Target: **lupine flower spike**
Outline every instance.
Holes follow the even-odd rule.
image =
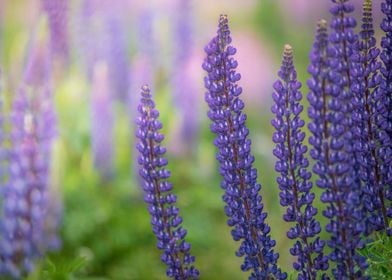
[[[288,208],[283,218],[287,222],[295,222],[295,226],[291,227],[287,234],[289,238],[295,240],[294,246],[290,249],[290,253],[298,258],[293,267],[299,272],[298,279],[318,279],[318,271],[328,269],[328,259],[324,257],[322,252],[325,243],[319,239],[318,235],[321,230],[320,224],[314,217],[317,213],[317,209],[312,206],[315,195],[311,192],[312,184],[310,180],[311,174],[308,170],[309,162],[305,155],[308,147],[302,143],[306,134],[301,130],[305,122],[299,117],[304,108],[300,103],[302,96],[300,90],[301,84],[296,77],[296,71],[293,64],[292,46],[286,45],[284,49],[283,59],[281,68],[278,74],[280,79],[275,82],[273,97],[275,103],[272,108],[272,111],[276,116],[272,123],[276,130],[273,136],[273,140],[276,144],[274,155],[279,159],[276,163],[275,168],[280,175],[277,179],[280,190],[280,204]]]
[[[385,16],[384,17],[381,24],[381,28],[385,33],[381,41],[381,53],[380,57],[383,63],[381,71],[383,78],[381,85],[381,87],[384,92],[383,94],[387,97],[388,111],[387,115],[388,121],[385,125],[387,125],[387,130],[391,139],[392,137],[392,0],[384,0],[381,4],[381,9]]]
[[[139,154],[138,160],[140,167],[140,175],[143,180],[142,187],[145,194],[144,199],[148,206],[148,210],[151,216],[151,224],[158,241],[157,245],[158,249],[162,250],[161,260],[167,265],[167,276],[178,280],[189,279],[198,279],[199,272],[194,266],[195,257],[190,254],[191,245],[185,241],[186,231],[181,225],[182,219],[179,215],[179,210],[175,205],[177,198],[172,192],[172,185],[168,180],[170,176],[170,172],[165,167],[168,162],[164,156],[166,149],[160,145],[165,137],[159,132],[162,127],[162,123],[158,120],[159,114],[151,95],[148,86],[142,86],[141,101],[138,107],[139,117],[137,121],[138,128],[136,135],[139,140],[137,147]]]
[[[317,185],[324,190],[320,200],[328,205],[323,212],[324,216],[330,220],[325,229],[332,235],[326,244],[333,250],[329,255],[330,261],[337,264],[332,270],[335,278],[361,279],[365,278],[364,271],[367,266],[365,258],[358,254],[357,249],[362,246],[360,239],[363,232],[363,220],[364,214],[361,207],[361,193],[359,175],[357,158],[353,156],[353,138],[350,130],[352,126],[352,91],[351,93],[353,64],[350,58],[353,51],[353,45],[356,40],[353,30],[356,24],[355,20],[347,14],[353,11],[354,7],[345,0],[335,0],[331,12],[333,16],[331,23],[331,32],[328,43],[326,39],[326,32],[325,21],[320,22],[311,56],[311,64],[308,69],[312,76],[308,83],[311,91],[308,97],[310,102],[309,115],[312,121],[308,126],[313,135],[309,140],[313,147],[311,153],[316,162],[313,169],[318,176]]]
[[[55,132],[55,120],[51,100],[51,93],[49,89],[49,53],[44,43],[34,46],[27,64],[24,81],[14,98],[11,119],[12,128],[10,140],[11,144],[9,156],[9,178],[3,190],[4,203],[1,222],[0,251],[0,273],[19,279],[24,274],[32,270],[34,266],[34,261],[43,254],[48,247],[47,240],[43,239],[45,235],[44,223],[47,216],[48,203],[47,199],[49,175],[51,143]]]
[[[212,122],[210,130],[217,135],[214,142],[218,150],[216,157],[220,164],[220,173],[223,178],[221,185],[225,192],[223,198],[225,204],[225,212],[228,217],[228,225],[233,227],[231,233],[234,241],[241,241],[240,249],[235,254],[240,257],[244,256],[245,260],[241,267],[243,271],[251,271],[250,279],[285,279],[286,275],[277,266],[278,254],[273,251],[276,241],[271,239],[269,225],[265,223],[266,214],[263,210],[262,198],[260,194],[261,185],[257,183],[257,170],[252,166],[254,159],[251,153],[251,142],[248,137],[249,131],[245,124],[247,116],[243,113],[244,103],[239,97],[243,89],[236,84],[240,79],[240,74],[235,71],[238,63],[233,57],[237,50],[232,45],[227,16],[221,14],[217,34],[204,49],[207,55],[204,61],[203,68],[207,73],[205,80],[206,93],[205,99],[209,107],[208,115]]]
[[[366,234],[370,234],[375,230],[389,229],[388,216],[386,204],[386,184],[389,166],[392,156],[390,144],[390,140],[385,130],[387,107],[386,108],[387,101],[380,86],[381,78],[379,73],[381,64],[378,60],[379,50],[376,46],[376,40],[374,36],[372,13],[372,0],[365,0],[363,7],[363,16],[359,40],[356,42],[352,59],[355,66],[352,72],[353,84],[351,88],[353,92],[353,120],[356,124],[352,129],[355,140],[354,150],[358,154],[361,170],[361,178],[363,182],[363,204],[368,215],[366,224]]]
[[[382,79],[380,87],[380,101],[378,105],[383,106],[382,103],[386,104],[386,112],[377,116],[381,119],[377,121],[377,125],[383,130],[387,132],[387,135],[383,134],[379,134],[380,143],[383,143],[382,147],[378,150],[383,161],[381,167],[384,180],[385,188],[386,203],[388,203],[387,210],[387,214],[389,218],[392,218],[392,0],[386,0],[381,4],[381,8],[385,16],[381,24],[381,28],[385,33],[385,34],[381,41],[381,52],[380,57],[383,63],[381,70],[382,75]],[[387,233],[392,236],[392,231],[390,228]]]
[[[328,81],[329,64],[327,58],[328,37],[327,30],[327,21],[323,19],[318,22],[314,45],[310,55],[311,63],[308,68],[308,72],[311,74],[311,78],[306,82],[310,90],[307,97],[309,103],[308,114],[310,121],[308,127],[312,134],[309,138],[309,142],[311,145],[310,154],[315,163],[312,169],[313,172],[318,175],[317,185],[322,188],[324,182],[328,180],[328,175],[326,171],[328,168],[326,157],[327,140],[329,136],[328,129],[328,103],[330,98],[327,94],[326,89]]]

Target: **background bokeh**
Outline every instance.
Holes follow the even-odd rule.
[[[61,216],[61,249],[41,262],[41,267],[51,265],[57,269],[68,269],[74,260],[83,259],[81,267],[75,274],[75,279],[165,279],[165,267],[160,262],[160,253],[155,246],[155,239],[151,231],[149,217],[138,182],[134,134],[137,102],[141,85],[147,83],[151,86],[164,126],[165,140],[174,189],[179,198],[178,202],[202,279],[245,279],[247,275],[240,271],[241,260],[233,254],[240,245],[232,240],[223,210],[222,192],[213,143],[204,102],[203,73],[201,66],[204,55],[203,48],[216,32],[217,21],[220,14],[228,14],[234,45],[237,49],[238,70],[242,76],[241,82],[252,143],[263,197],[273,238],[277,240],[276,250],[280,253],[279,264],[285,271],[291,271],[292,258],[289,253],[291,242],[286,236],[287,224],[282,221],[283,210],[279,203],[278,189],[275,179],[271,121],[272,85],[279,67],[281,53],[285,42],[293,46],[299,78],[304,83],[303,92],[306,97],[306,86],[308,57],[317,19],[328,18],[329,1],[291,0],[200,0],[196,1],[166,0],[145,1],[133,0],[79,0],[63,2],[63,11],[50,6],[50,0],[0,0],[0,65],[6,109],[10,107],[14,95],[22,79],[28,55],[40,36],[47,37],[56,53],[52,58],[52,87],[55,98],[58,123],[58,136],[54,144],[51,182],[53,207],[64,210]],[[376,27],[381,20],[378,1],[374,4]],[[45,16],[45,4],[53,20]],[[354,1],[359,12],[362,1]]]

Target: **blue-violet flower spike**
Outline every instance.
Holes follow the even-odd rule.
[[[297,80],[295,67],[294,69],[292,47],[286,44],[284,51],[282,65],[278,73],[280,79],[274,83],[274,91],[273,95],[274,103],[272,110],[276,117],[271,121],[276,130],[273,136],[273,140],[276,145],[273,151],[278,160],[275,165],[275,170],[281,175],[276,179],[280,189],[280,204],[287,208],[286,213],[283,217],[286,222],[295,222],[286,235],[295,241],[294,246],[290,249],[290,253],[298,259],[293,265],[294,269],[299,272],[298,279],[317,279],[318,271],[328,269],[328,258],[322,255],[325,242],[320,240],[318,236],[321,230],[320,223],[314,218],[318,210],[312,205],[316,194],[311,192],[312,184],[310,180],[311,174],[308,170],[309,162],[305,155],[307,151],[307,146],[303,144],[305,133],[301,130],[305,123],[300,117],[303,107],[300,103],[302,96],[300,91],[301,83]]]
[[[273,251],[276,241],[271,239],[269,225],[265,223],[266,214],[263,210],[262,198],[260,194],[261,185],[257,183],[257,171],[253,166],[254,158],[251,152],[251,142],[248,137],[249,131],[245,124],[247,116],[243,113],[244,103],[239,97],[243,89],[237,85],[241,75],[235,71],[238,63],[233,56],[237,51],[232,45],[227,16],[221,14],[217,34],[205,48],[206,56],[202,68],[208,73],[204,80],[206,89],[205,99],[209,107],[208,115],[212,122],[211,129],[216,135],[214,143],[218,150],[216,157],[220,164],[220,173],[223,178],[221,185],[225,192],[223,198],[225,204],[225,211],[228,218],[228,225],[233,228],[231,232],[234,241],[241,241],[240,249],[235,254],[240,257],[244,256],[245,260],[241,267],[243,271],[252,271],[249,279],[284,279],[288,276],[277,267],[278,254]]]
[[[367,213],[366,234],[370,234],[375,230],[389,229],[388,216],[386,204],[386,188],[389,165],[392,157],[391,151],[390,140],[385,130],[386,117],[387,111],[387,103],[384,92],[380,87],[381,77],[379,71],[381,67],[381,62],[377,60],[380,51],[377,47],[374,35],[371,0],[365,0],[363,6],[363,15],[360,36],[359,40],[354,44],[354,52],[351,59],[355,65],[352,72],[353,83],[351,89],[353,93],[353,120],[356,125],[352,127],[352,131],[355,143],[354,148],[360,163],[363,195],[363,204],[365,213]]]
[[[326,121],[324,128],[323,138],[316,141],[321,141],[322,149],[320,158],[325,162],[319,166],[323,175],[320,176],[316,184],[324,190],[320,200],[328,205],[322,214],[329,220],[325,230],[331,235],[327,243],[331,250],[329,255],[330,265],[335,264],[331,271],[336,279],[366,279],[364,272],[367,266],[366,259],[358,253],[358,249],[362,247],[361,236],[364,232],[364,213],[362,207],[362,195],[359,162],[354,152],[354,138],[351,131],[353,124],[352,114],[353,110],[352,99],[353,94],[351,90],[352,82],[353,63],[351,59],[354,49],[354,44],[357,39],[353,29],[356,25],[355,19],[349,15],[355,8],[345,0],[333,0],[334,6],[330,9],[332,16],[330,25],[331,29],[327,51],[328,71],[327,79],[321,89],[324,100]],[[316,73],[312,73],[318,81],[324,79]],[[318,63],[316,60],[311,63]]]
[[[381,9],[385,16],[381,24],[381,28],[385,33],[385,34],[381,41],[381,52],[380,57],[383,63],[381,70],[382,75],[382,79],[380,87],[380,101],[379,105],[383,107],[382,103],[385,102],[386,106],[386,112],[384,118],[377,124],[385,131],[386,131],[389,137],[382,135],[380,138],[384,144],[383,146],[390,148],[387,150],[380,149],[380,155],[384,155],[383,159],[384,161],[382,166],[383,176],[386,188],[385,192],[389,205],[387,208],[387,214],[389,218],[392,218],[392,208],[391,204],[392,198],[392,151],[391,153],[392,141],[392,0],[385,0],[381,5]],[[392,235],[392,230],[389,230],[389,235]]]
[[[137,148],[139,152],[138,162],[140,166],[140,171],[139,173],[142,178],[142,187],[145,194],[144,199],[148,206],[148,210],[151,216],[151,223],[153,231],[158,240],[157,247],[164,252],[161,256],[161,261],[167,265],[167,276],[176,280],[191,279],[198,279],[199,272],[193,265],[195,257],[190,254],[191,245],[184,240],[187,232],[181,225],[182,219],[179,215],[179,210],[175,205],[177,198],[172,192],[172,185],[168,180],[170,176],[170,172],[165,167],[168,162],[164,156],[166,149],[160,145],[165,137],[159,132],[162,127],[161,123],[158,119],[159,113],[152,98],[148,86],[142,86],[141,101],[138,107],[139,117],[137,121],[138,128],[136,135],[139,141]]]

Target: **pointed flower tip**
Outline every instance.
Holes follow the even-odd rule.
[[[365,11],[371,11],[372,9],[372,0],[364,0],[363,5],[364,12]]]
[[[146,84],[141,87],[141,101],[144,107],[147,108],[154,108],[155,106],[155,104],[152,99],[151,91],[148,85]]]
[[[285,44],[284,49],[284,57],[288,58],[292,58],[293,54],[293,49],[291,45],[287,44]]]
[[[225,14],[221,14],[219,19],[219,23],[224,23],[228,21],[228,16]]]
[[[219,18],[219,22],[218,24],[220,32],[223,34],[225,33],[226,29],[228,29],[228,18],[226,14],[221,14]]]
[[[324,19],[320,19],[318,22],[318,28],[321,29],[327,29],[327,21]]]
[[[150,89],[148,85],[146,84],[144,84],[141,88],[143,95],[145,93],[149,93],[150,91]]]

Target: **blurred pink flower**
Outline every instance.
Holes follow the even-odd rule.
[[[254,107],[260,106],[265,100],[269,98],[274,77],[272,69],[274,68],[274,64],[271,59],[271,55],[268,51],[268,49],[255,34],[249,32],[244,30],[233,31],[233,44],[237,49],[236,57],[238,62],[238,72],[241,73],[241,80],[240,84],[243,88],[244,92],[242,96],[247,106]]]

